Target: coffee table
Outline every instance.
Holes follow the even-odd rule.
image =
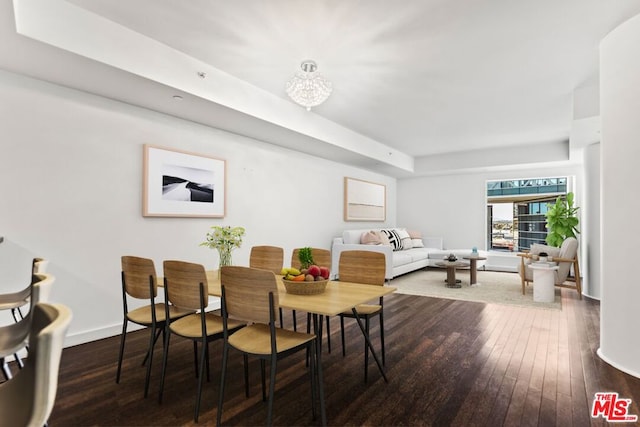
[[[447,274],[446,286],[450,288],[461,288],[460,281],[456,281],[455,272],[456,268],[465,268],[469,266],[466,263],[458,261],[446,261],[436,262],[435,265],[439,267],[446,268]]]
[[[465,256],[462,258],[470,261],[469,268],[470,266],[470,286],[476,285],[480,285],[477,282],[477,261],[480,260],[485,260],[488,258],[480,256],[470,255],[469,256]]]

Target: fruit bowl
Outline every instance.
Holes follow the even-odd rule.
[[[324,292],[326,288],[328,281],[327,279],[315,281],[294,281],[282,279],[286,289],[287,293],[298,295],[311,295],[320,294]]]

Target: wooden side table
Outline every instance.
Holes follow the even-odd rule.
[[[456,281],[455,272],[456,268],[462,268],[467,267],[467,264],[462,262],[456,261],[446,261],[436,262],[435,265],[439,267],[446,268],[447,274],[446,286],[450,288],[461,288],[460,281]]]
[[[475,285],[479,285],[477,282],[477,261],[480,260],[485,260],[488,258],[480,256],[470,255],[469,256],[465,256],[462,258],[470,261],[470,284],[471,286]]]

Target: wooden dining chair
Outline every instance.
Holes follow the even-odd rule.
[[[262,245],[264,246],[254,246],[251,248],[249,266],[252,268],[267,270],[279,275],[283,267],[284,259],[284,252],[283,248],[274,246]]]
[[[223,323],[224,339],[221,380],[217,418],[217,425],[221,425],[228,355],[230,347],[238,350],[245,356],[258,357],[261,361],[263,384],[263,401],[265,397],[265,363],[270,362],[270,376],[268,398],[267,426],[272,424],[276,372],[278,360],[301,350],[308,350],[312,353],[310,370],[311,382],[312,412],[315,419],[315,399],[318,385],[316,381],[316,335],[304,333],[275,327],[278,317],[278,291],[275,274],[269,271],[237,266],[224,266],[221,273],[222,300],[221,304]],[[231,319],[242,319],[250,325],[233,333]],[[247,374],[245,365],[245,379]],[[318,381],[323,381],[319,376]]]
[[[339,263],[339,280],[345,282],[350,282],[378,286],[384,286],[385,280],[386,263],[384,254],[377,252],[353,250],[354,251],[343,251],[340,256]],[[365,330],[367,335],[369,335],[370,325],[370,319],[375,316],[379,316],[382,361],[383,367],[385,363],[384,327],[383,304],[383,297],[380,297],[378,304],[362,304],[357,306],[356,309],[359,318],[365,320]],[[355,318],[353,312],[345,312],[340,314],[341,330],[341,338],[343,357],[346,353],[344,326],[344,318]],[[364,377],[366,382],[368,378],[368,363],[369,349],[365,341],[365,364]]]
[[[147,364],[144,391],[144,398],[148,396],[149,385],[155,344],[160,334],[165,332],[165,320],[167,315],[165,304],[161,302],[156,302],[157,292],[157,281],[155,265],[151,259],[134,256],[121,256],[121,280],[122,290],[123,320],[116,377],[116,384],[120,381],[122,365],[128,326],[129,322],[148,328],[150,332],[148,347],[142,365]],[[168,316],[175,319],[191,314],[193,310],[183,310],[171,305],[168,312]],[[128,299],[145,301],[147,304],[129,311]]]
[[[249,267],[254,268],[267,270],[279,275],[284,265],[284,252],[283,248],[274,246],[265,245],[261,246],[252,246],[250,253],[250,258]],[[283,311],[280,307],[279,311],[280,327],[283,328]]]
[[[209,381],[209,358],[208,343],[223,337],[223,325],[222,318],[214,313],[205,311],[209,303],[208,284],[204,267],[199,264],[173,260],[163,262],[164,272],[164,280],[166,328],[167,335],[164,344],[162,371],[159,397],[159,401],[162,402],[171,334],[193,341],[194,351],[197,355],[198,343],[200,344],[200,357],[196,359],[196,375],[198,379],[196,402],[194,413],[194,422],[198,421],[204,371],[206,365],[207,379]],[[168,314],[172,307],[189,311],[193,313],[173,320]],[[242,321],[229,320],[227,324],[229,331],[234,331],[246,325]]]

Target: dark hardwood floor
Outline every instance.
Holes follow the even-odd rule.
[[[576,292],[562,289],[562,311],[457,301],[396,294],[385,297],[386,367],[389,383],[384,382],[371,360],[368,384],[363,381],[363,338],[353,321],[347,321],[347,356],[343,358],[340,351],[339,320],[332,319],[332,353],[323,352],[323,362],[328,425],[446,425],[569,426],[604,425],[602,418],[591,420],[590,410],[595,391],[614,391],[633,400],[630,413],[640,415],[640,380],[616,370],[599,359],[596,353],[599,343],[599,303],[586,299],[578,300]],[[120,385],[115,383],[119,336],[63,350],[58,395],[49,425],[53,427],[96,425],[128,426],[141,425],[192,425],[196,385],[191,342],[172,339],[163,405],[157,401],[162,354],[160,345],[155,352],[149,399],[142,399],[145,370],[141,365],[147,342],[147,330],[129,333]],[[312,420],[309,380],[302,353],[279,362],[274,409],[274,425],[320,425],[320,420]],[[250,365],[251,397],[244,397],[241,356],[232,352],[223,415],[223,425],[263,425],[266,420],[266,404],[261,400],[259,365],[254,360]],[[221,341],[210,344],[211,382],[205,383],[199,425],[215,425],[219,384]],[[372,321],[374,345],[379,345],[379,327]],[[299,313],[299,324],[305,325],[304,315]],[[286,312],[285,319],[290,322],[292,317]]]

